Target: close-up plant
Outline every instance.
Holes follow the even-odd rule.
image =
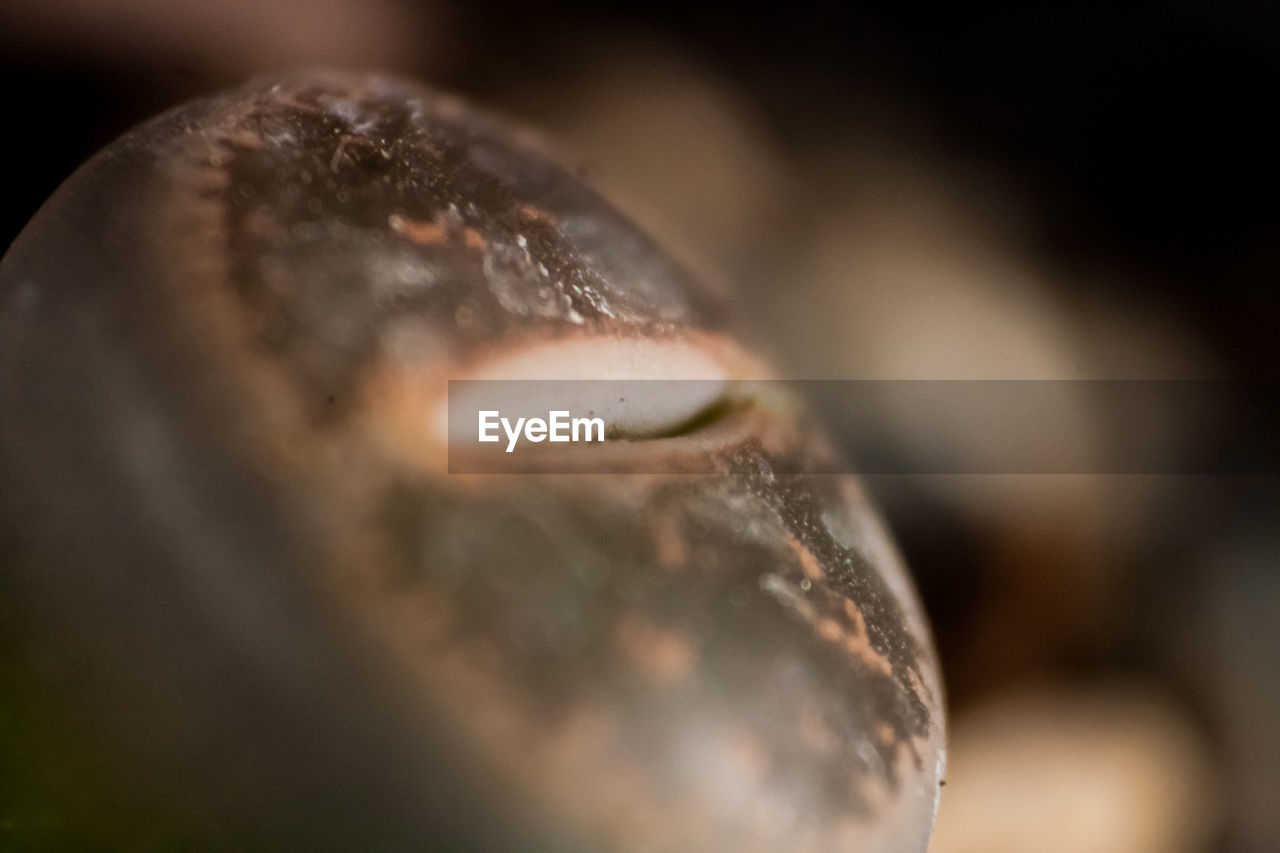
[[[1280,507],[1274,319],[1277,224],[1269,192],[1274,132],[1257,104],[1275,81],[1280,19],[1258,8],[900,8],[885,3],[726,12],[709,7],[460,4],[442,0],[26,3],[0,2],[0,58],[11,86],[0,286],[0,850],[363,850],[1245,853],[1275,849],[1280,801]]]

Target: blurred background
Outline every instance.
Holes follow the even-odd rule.
[[[693,268],[731,292],[751,333],[792,378],[1275,378],[1280,352],[1280,218],[1276,102],[1280,81],[1280,5],[1251,2],[921,4],[796,1],[779,8],[651,2],[460,3],[405,0],[39,0],[3,0],[0,4],[0,62],[7,115],[0,150],[7,171],[0,211],[0,245],[6,247],[43,200],[82,160],[132,125],[173,104],[238,82],[255,72],[306,64],[395,70],[460,93],[538,128],[573,166]],[[868,479],[915,574],[936,632],[952,709],[950,767],[934,853],[1275,851],[1280,848],[1280,484],[1274,476],[1082,476],[881,476]],[[901,455],[932,444],[928,423],[898,429]],[[1086,406],[1064,414],[1093,435]]]

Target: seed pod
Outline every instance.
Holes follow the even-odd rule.
[[[637,473],[613,476],[449,475],[432,417],[450,377],[553,373],[567,363],[648,365],[660,377],[709,370],[726,381],[764,369],[735,342],[724,306],[578,180],[548,160],[525,134],[414,84],[377,77],[311,73],[262,82],[172,111],[122,137],[66,181],[20,236],[0,265],[0,518],[3,671],[14,724],[0,735],[14,796],[4,832],[31,843],[165,848],[924,851],[935,812],[944,745],[940,687],[925,622],[883,529],[852,479],[791,474],[829,459],[823,440],[785,407],[743,404],[691,421],[681,402],[649,415],[626,447]],[[715,476],[681,476],[681,460],[695,457]]]

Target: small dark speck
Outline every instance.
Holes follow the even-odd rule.
[[[943,787],[947,784],[946,780],[939,780],[939,787]]]
[[[620,397],[619,400],[619,402],[623,402],[625,401],[625,397]]]
[[[326,399],[326,404],[333,405],[336,401],[335,395],[329,395]]]

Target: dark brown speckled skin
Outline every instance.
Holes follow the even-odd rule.
[[[754,363],[734,345],[723,304],[521,134],[423,88],[378,77],[310,74],[261,83],[171,112],[121,139],[66,182],[0,264],[0,441],[2,586],[20,626],[5,636],[12,686],[78,734],[13,773],[58,819],[48,837],[166,848],[176,841],[244,848],[374,849],[924,851],[931,830],[943,755],[942,699],[926,626],[878,520],[849,478],[786,474],[826,460],[823,441],[779,407],[736,409],[695,434],[634,443],[634,476],[448,476],[417,431],[436,384],[501,354],[565,338],[682,340],[721,354],[739,375]],[[41,785],[42,765],[96,767],[73,792]],[[721,476],[681,476],[679,458],[694,451],[714,459]]]

